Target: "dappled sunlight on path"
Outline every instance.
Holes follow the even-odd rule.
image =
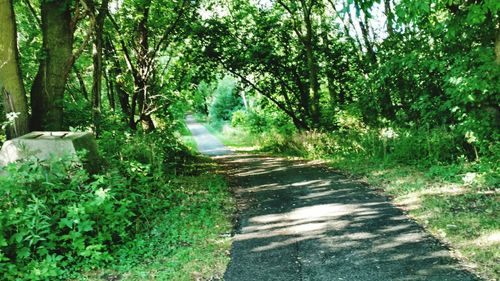
[[[247,155],[229,155],[216,158],[228,171],[241,206],[240,225],[234,240],[232,251],[232,260],[225,275],[225,280],[421,280],[476,280],[475,276],[463,270],[450,255],[447,249],[381,196],[375,194],[360,184],[321,166],[314,166],[305,162]]]

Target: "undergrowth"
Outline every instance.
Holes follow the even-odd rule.
[[[34,159],[6,167],[0,177],[0,274],[2,280],[110,280],[116,277],[122,280],[181,280],[206,279],[220,275],[227,260],[228,241],[222,236],[231,230],[229,218],[233,208],[227,188],[223,179],[215,173],[213,164],[194,156],[172,136],[165,133],[154,133],[149,135],[105,132],[99,140],[102,156],[106,160],[100,173],[90,175],[75,158],[56,159],[41,161]]]
[[[247,131],[241,128],[236,127],[232,127],[229,122],[220,122],[205,123],[205,127],[222,142],[225,146],[229,147],[234,150],[247,150],[255,147],[256,140],[256,136],[247,132]]]

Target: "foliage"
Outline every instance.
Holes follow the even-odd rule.
[[[175,179],[169,186],[175,190],[170,190],[170,206],[168,212],[151,218],[151,229],[147,232],[141,233],[132,241],[122,246],[115,252],[119,261],[108,267],[124,274],[126,280],[149,280],[151,272],[163,280],[192,280],[195,274],[200,278],[220,277],[224,270],[229,258],[226,253],[229,249],[229,241],[227,235],[231,230],[232,226],[227,216],[233,211],[233,206],[229,196],[225,180],[221,177],[212,173],[213,166],[203,173]]]
[[[103,150],[103,156],[108,159],[107,168],[102,174],[90,175],[73,159],[54,159],[45,163],[36,159],[8,166],[0,178],[0,272],[5,280],[61,280],[116,261],[138,263],[146,254],[155,252],[153,242],[166,248],[159,258],[176,253],[176,249],[186,244],[195,243],[200,246],[206,242],[206,227],[214,227],[211,238],[228,229],[227,212],[232,212],[225,185],[219,177],[207,175],[176,177],[178,172],[190,173],[188,166],[194,159],[172,136],[155,134],[128,136],[110,132],[104,134],[99,141]],[[122,260],[123,255],[131,257]],[[130,253],[142,253],[137,256]],[[176,271],[168,274],[180,274]]]
[[[227,2],[226,13],[217,13],[200,22],[194,33],[198,38],[208,64],[215,64],[237,77],[251,94],[264,96],[275,108],[256,105],[267,112],[280,111],[300,130],[316,129],[320,131],[339,130],[336,122],[346,110],[356,112],[363,122],[376,131],[385,127],[401,128],[412,133],[427,131],[451,131],[455,140],[470,135],[469,142],[459,141],[451,144],[462,146],[457,150],[467,150],[465,155],[471,159],[490,154],[490,144],[499,138],[498,124],[500,113],[498,109],[499,68],[495,58],[494,47],[498,45],[498,5],[489,0],[484,3],[462,3],[436,0],[416,3],[412,1],[384,1],[384,14],[377,15],[387,22],[386,34],[372,25],[376,25],[377,1],[304,1],[299,5],[292,1],[276,1],[269,5],[245,0],[235,0]],[[362,30],[361,35],[352,29]]]
[[[459,183],[469,188],[463,197],[453,197],[426,195],[423,209],[432,218],[434,208],[447,215],[430,221],[439,229],[459,218],[469,222],[466,226],[475,231],[492,222],[481,218],[478,229],[470,225],[476,217],[459,208],[469,203],[491,209],[494,202],[482,193],[495,192],[498,185],[500,73],[499,1],[400,0],[368,1],[303,0],[256,1],[252,0],[146,1],[66,1],[69,18],[70,31],[66,35],[72,45],[51,44],[62,38],[51,38],[53,23],[47,21],[50,1],[4,1],[4,8],[13,4],[15,16],[9,23],[16,26],[21,80],[26,88],[44,97],[41,102],[31,96],[28,112],[50,116],[57,130],[90,130],[96,133],[106,162],[104,174],[90,176],[70,159],[46,163],[33,161],[9,167],[8,175],[0,178],[1,274],[8,279],[40,280],[68,274],[78,267],[91,269],[116,259],[116,248],[124,256],[130,251],[146,254],[154,249],[141,246],[141,240],[162,244],[161,239],[151,233],[158,232],[171,239],[153,260],[159,265],[162,254],[181,255],[173,264],[189,264],[203,242],[199,237],[205,228],[195,218],[217,221],[222,213],[211,208],[202,195],[207,191],[219,207],[225,195],[220,181],[200,175],[199,180],[215,181],[204,191],[196,178],[176,181],[181,173],[193,173],[193,156],[176,139],[174,130],[189,138],[182,120],[189,109],[209,116],[211,128],[228,143],[237,146],[248,146],[257,141],[264,150],[305,157],[335,159],[341,167],[372,172],[379,166],[410,166],[420,170],[422,177]],[[386,189],[397,194],[406,194],[426,189],[420,180]],[[48,63],[53,71],[42,72],[51,55],[64,53],[72,58]],[[179,242],[198,246],[173,252],[177,239],[184,230],[189,232]],[[170,229],[167,225],[176,223],[173,214],[190,214]],[[456,237],[470,235],[460,229],[444,231]],[[13,105],[5,104],[1,110],[0,123],[7,126],[4,111]],[[51,91],[38,91],[37,82],[43,82]],[[198,213],[197,209],[210,211],[214,216]],[[101,28],[96,25],[99,15],[103,15]],[[31,118],[35,122],[47,122],[46,118]],[[166,275],[180,279],[175,271]],[[143,271],[133,278],[144,279]],[[9,137],[1,133],[0,143]],[[483,262],[493,255],[484,253]],[[372,169],[365,167],[366,162],[375,165]]]
[[[232,119],[231,124],[234,127],[240,127],[244,128],[253,134],[257,134],[267,132],[271,132],[277,130],[279,133],[286,134],[295,132],[296,130],[292,123],[290,122],[289,118],[281,112],[270,108],[263,110],[257,107],[249,111],[241,110],[235,112]]]
[[[218,82],[216,87],[213,93],[212,101],[209,106],[208,110],[209,112],[209,116],[212,121],[226,121],[231,119],[232,113],[235,109],[236,110],[241,107],[242,102],[237,92],[236,81],[231,76],[226,76]]]
[[[3,176],[0,180],[2,188],[1,250],[2,256],[1,272],[6,280],[42,280],[62,276],[65,268],[71,266],[89,268],[110,260],[109,250],[112,245],[128,239],[133,223],[137,206],[134,202],[127,198],[128,188],[126,179],[118,174],[100,175],[91,180],[88,174],[72,160],[63,161],[59,160],[43,163],[36,160],[8,167],[8,177]]]

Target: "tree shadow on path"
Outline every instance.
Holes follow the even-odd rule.
[[[231,261],[224,277],[225,281],[264,280],[438,280],[481,280],[465,270],[450,255],[448,249],[427,233],[417,224],[406,217],[401,210],[390,204],[387,199],[372,192],[362,185],[324,167],[311,165],[305,162],[249,155],[228,155],[217,159],[228,173],[240,203],[245,205],[240,215],[240,222],[231,251]]]

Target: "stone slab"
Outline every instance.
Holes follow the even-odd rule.
[[[81,159],[87,170],[94,172],[99,165],[100,160],[98,154],[98,148],[94,137],[91,133],[85,132],[48,132],[36,131],[8,141],[4,143],[0,152],[0,167],[30,157],[35,157],[41,160],[46,160],[52,157],[62,157],[66,155],[75,155],[78,151],[87,150],[87,154],[85,159]]]

